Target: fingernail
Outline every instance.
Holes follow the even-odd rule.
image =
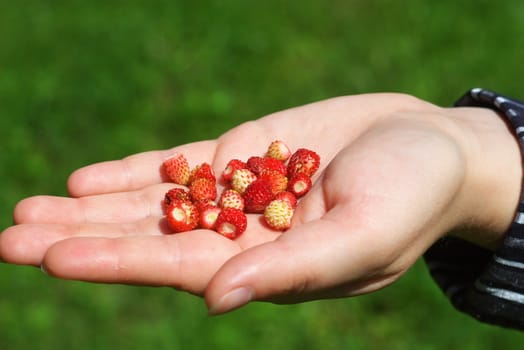
[[[40,267],[41,270],[44,274],[49,275],[48,270],[47,272],[46,268],[44,264],[41,264]]]
[[[240,307],[248,303],[253,299],[254,295],[253,289],[248,287],[240,287],[229,292],[220,298],[217,304],[212,306],[209,310],[209,315],[212,316],[220,314],[231,311]]]

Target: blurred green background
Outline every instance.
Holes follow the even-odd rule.
[[[524,54],[524,1],[468,1],[442,0],[437,2],[380,0],[314,1],[180,1],[102,1],[0,0],[0,178],[1,182],[0,229],[12,224],[12,208],[19,199],[36,194],[66,195],[65,182],[70,171],[90,163],[217,136],[237,124],[282,109],[338,95],[383,91],[405,92],[441,105],[449,105],[470,86],[486,87],[518,97],[524,97],[522,85]],[[394,286],[368,296],[287,306],[254,304],[230,314],[213,318],[208,317],[201,299],[166,288],[96,285],[48,278],[35,268],[0,264],[0,350],[23,349],[471,349],[504,349],[524,341],[522,334],[482,324],[455,311],[429,277],[421,261]]]

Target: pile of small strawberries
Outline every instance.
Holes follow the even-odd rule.
[[[165,160],[163,166],[165,173],[172,182],[186,187],[171,188],[164,196],[162,204],[170,229],[176,233],[188,231],[199,228],[211,229],[228,238],[233,239],[239,236],[246,230],[247,224],[246,213],[262,214],[266,224],[274,230],[283,231],[289,228],[298,200],[310,190],[312,185],[311,178],[320,166],[320,158],[318,154],[305,148],[297,149],[293,154],[283,141],[277,140],[270,143],[265,155],[249,157],[245,162],[236,158],[229,161],[221,175],[226,186],[219,196],[217,188],[217,179],[210,164],[204,162],[191,169],[184,155],[177,153]]]

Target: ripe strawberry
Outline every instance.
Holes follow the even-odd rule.
[[[215,229],[218,233],[223,235],[228,238],[232,239],[236,238],[242,234],[246,230],[247,224],[247,218],[243,211],[233,208],[226,208],[221,210],[219,214],[215,223]]]
[[[234,172],[237,170],[246,168],[246,163],[238,159],[233,159],[228,162],[222,174],[223,179],[226,181],[231,181]]]
[[[276,194],[274,199],[277,200],[282,200],[288,202],[293,209],[295,209],[297,205],[297,200],[296,196],[292,193],[288,191],[283,191]]]
[[[254,173],[247,169],[237,169],[233,174],[233,176],[231,180],[231,188],[240,193],[243,193],[249,184],[256,180],[256,176]]]
[[[264,171],[273,170],[278,171],[285,175],[287,174],[287,170],[286,165],[282,162],[274,158],[266,157],[252,156],[247,160],[246,164],[246,168],[250,170],[255,174],[258,175]]]
[[[276,159],[283,162],[287,161],[290,158],[291,154],[290,148],[284,142],[279,140],[274,140],[269,146],[266,155],[268,157]]]
[[[198,165],[192,169],[189,178],[189,184],[190,184],[195,180],[199,178],[205,178],[210,180],[216,183],[216,177],[212,168],[210,164],[205,162],[199,165]]]
[[[168,226],[176,233],[188,231],[195,229],[199,223],[199,214],[197,209],[194,204],[189,201],[181,200],[175,200],[171,202],[166,215]]]
[[[288,229],[291,225],[291,220],[294,214],[294,210],[288,202],[284,200],[272,200],[266,207],[264,211],[264,218],[268,226],[276,230],[280,230],[282,231]]]
[[[232,189],[227,189],[222,192],[218,202],[218,206],[222,208],[235,208],[240,210],[244,210],[244,207],[245,203],[244,199],[240,193]]]
[[[310,177],[318,170],[320,163],[320,156],[313,151],[303,148],[299,148],[290,158],[287,167],[288,175],[291,179],[294,176],[299,173],[303,173]]]
[[[192,200],[196,202],[199,201],[210,200],[214,201],[217,196],[217,191],[215,182],[206,178],[196,178],[190,185],[189,190],[189,194]]]
[[[274,195],[287,189],[288,182],[288,178],[280,172],[275,170],[263,170],[257,179],[262,179],[268,182]]]
[[[268,181],[261,179],[257,179],[248,186],[243,194],[245,202],[245,212],[252,213],[262,213],[271,200],[273,199],[274,195],[272,191],[271,186]]]
[[[250,156],[246,162],[246,168],[253,172],[255,174],[259,174],[259,173],[263,167],[263,161],[264,163],[263,157],[257,156],[252,156],[251,158]]]
[[[217,207],[215,206],[217,206],[216,202],[210,199],[207,199],[199,201],[194,201],[192,202],[196,207],[199,212],[201,212],[207,208],[211,206]]]
[[[204,207],[200,212],[199,224],[201,228],[208,229],[214,229],[215,227],[216,221],[221,211],[219,207],[211,205],[207,205],[209,206]]]
[[[304,173],[298,173],[288,181],[288,191],[294,194],[298,198],[302,197],[310,190],[312,186],[312,182],[310,177]]]
[[[189,192],[186,190],[182,188],[173,188],[166,192],[165,194],[163,202],[162,200],[162,206],[165,213],[172,201],[177,200],[190,200]]]
[[[190,171],[189,166],[187,160],[182,153],[177,153],[172,156],[166,159],[163,163],[163,167],[166,174],[172,182],[182,185],[187,185],[189,178]]]

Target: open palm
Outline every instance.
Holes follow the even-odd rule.
[[[465,182],[468,167],[462,145],[455,140],[459,133],[445,121],[440,108],[404,95],[377,94],[337,98],[284,111],[238,126],[217,139],[183,145],[170,150],[141,153],[121,160],[95,164],[78,170],[71,175],[68,185],[71,198],[37,196],[20,201],[15,210],[15,224],[0,235],[0,257],[6,262],[42,266],[49,274],[62,278],[99,282],[169,286],[203,296],[216,314],[242,305],[252,299],[279,302],[295,302],[317,298],[348,296],[372,291],[391,283],[404,273],[436,239],[470,218],[464,209],[468,203]],[[321,157],[321,167],[315,176],[312,190],[299,203],[291,229],[283,233],[272,231],[262,224],[259,215],[248,215],[248,230],[236,240],[230,240],[208,230],[199,230],[178,234],[168,234],[161,207],[162,196],[172,185],[163,180],[160,167],[163,160],[174,152],[183,152],[191,165],[208,161],[219,174],[231,158],[247,159],[250,155],[260,155],[274,139],[282,139],[293,149],[304,147],[315,150]]]

